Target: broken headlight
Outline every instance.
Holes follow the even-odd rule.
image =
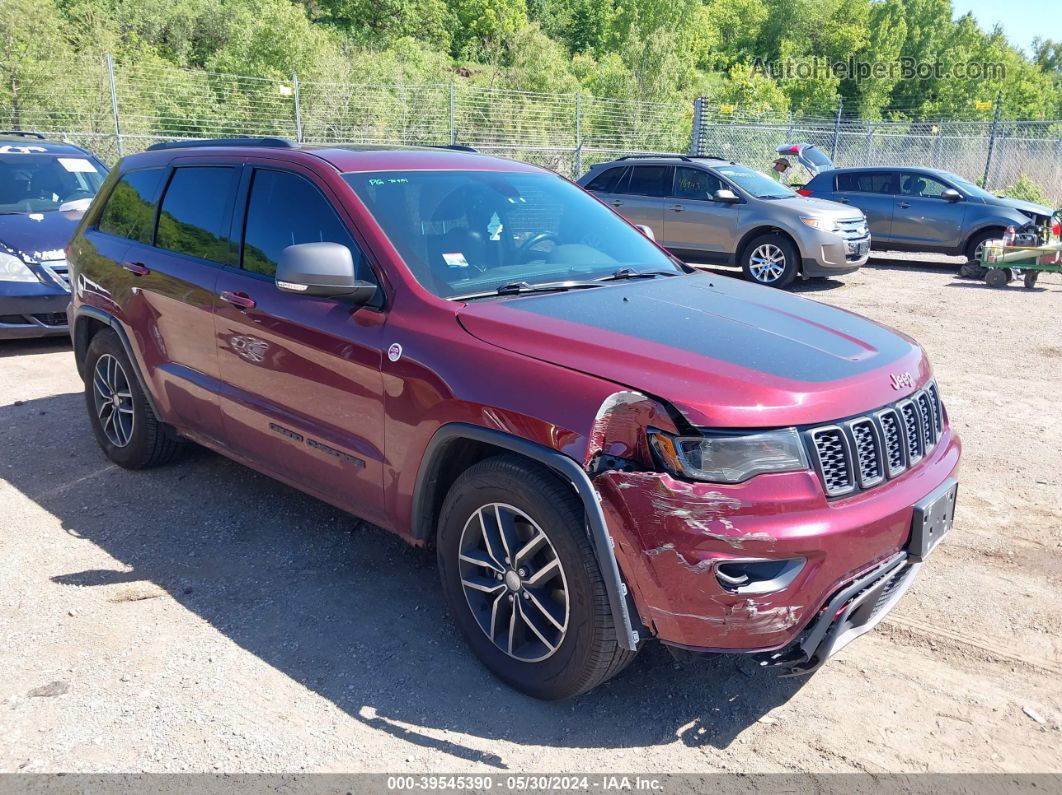
[[[795,427],[771,431],[744,433],[707,433],[697,437],[675,436],[659,431],[650,431],[649,438],[660,463],[672,474],[689,479],[720,483],[739,483],[762,473],[800,471],[810,468],[806,452]]]

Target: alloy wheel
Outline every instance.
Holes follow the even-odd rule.
[[[564,639],[569,619],[568,589],[561,561],[551,541],[539,525],[519,508],[501,503],[491,503],[481,507],[470,516],[463,529],[459,545],[459,569],[462,586],[468,605],[480,628],[496,647],[509,656],[523,662],[540,662],[555,653]]]
[[[111,354],[104,354],[97,359],[93,374],[93,395],[96,412],[102,430],[110,443],[119,448],[127,446],[132,438],[135,420],[130,382],[120,361]]]
[[[770,284],[781,278],[786,266],[786,257],[782,249],[772,243],[764,243],[753,250],[750,256],[749,272],[756,281],[763,284]]]

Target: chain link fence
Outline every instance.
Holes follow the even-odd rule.
[[[177,67],[160,62],[119,64],[107,58],[82,58],[30,85],[0,86],[0,129],[37,130],[87,147],[109,162],[161,140],[244,135],[283,136],[303,141],[424,145],[466,144],[494,155],[521,159],[575,178],[594,163],[633,153],[689,152],[716,155],[766,169],[782,143],[811,142],[833,157],[838,166],[901,164],[940,167],[1000,190],[1025,175],[1041,186],[1053,202],[1062,204],[1062,121],[958,121],[882,122],[754,114],[699,98],[695,103],[663,103],[601,98],[575,94],[546,94],[464,84],[372,85],[299,80],[296,75],[269,78],[222,74]]]
[[[782,143],[811,143],[831,157],[837,167],[902,165],[930,167],[950,171],[998,192],[1025,176],[1037,184],[1054,204],[1062,204],[1062,121],[954,121],[943,119],[931,121],[875,122],[838,117],[833,119],[745,114],[699,99],[695,104],[694,154],[715,155],[767,170]]]

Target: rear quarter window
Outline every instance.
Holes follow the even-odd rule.
[[[111,193],[101,214],[97,227],[101,232],[132,240],[150,244],[153,238],[155,214],[158,190],[164,173],[164,168],[131,172],[123,176]]]

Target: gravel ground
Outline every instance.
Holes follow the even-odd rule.
[[[954,278],[954,262],[908,256],[878,258],[856,275],[797,287],[806,297],[849,308],[912,334],[929,350],[951,418],[966,442],[956,528],[889,619],[808,679],[783,679],[734,656],[679,662],[652,645],[618,679],[570,703],[536,703],[496,683],[465,650],[441,604],[432,558],[307,497],[206,451],[159,470],[133,474],[106,463],[91,437],[70,347],[61,341],[0,343],[0,730],[0,771],[485,772],[1062,771],[1062,422],[1062,278],[1042,278],[1036,290],[990,288]]]

